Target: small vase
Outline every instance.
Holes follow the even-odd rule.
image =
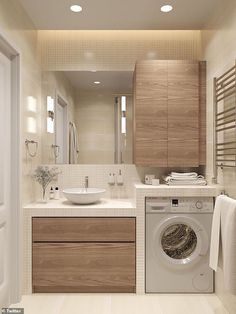
[[[41,203],[47,203],[47,197],[46,192],[46,188],[42,188],[42,194]]]

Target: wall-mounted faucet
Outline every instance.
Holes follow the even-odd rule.
[[[89,177],[87,176],[85,176],[84,186],[86,190],[89,186]]]

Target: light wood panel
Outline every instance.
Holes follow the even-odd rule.
[[[135,84],[134,121],[135,125],[134,148],[134,160],[136,165],[143,165],[150,166],[154,165],[163,167],[167,166],[167,61],[160,61],[146,60],[137,63],[135,71]]]
[[[168,163],[169,167],[198,167],[199,165],[199,151],[198,147],[199,143],[198,140],[172,140],[168,141]]]
[[[110,218],[105,217],[99,218],[87,218],[79,217],[81,218],[72,217],[74,218],[62,217],[44,217],[40,218],[38,217],[32,219],[32,227],[33,241],[36,242],[84,242],[82,241],[91,242],[131,242],[135,241],[135,219],[131,218]]]
[[[206,165],[206,63],[205,61],[201,61],[200,63],[199,61],[199,133],[199,164],[202,165]]]
[[[123,292],[135,292],[135,243],[33,243],[33,292]]]
[[[205,116],[206,100],[206,62],[182,60],[170,60],[166,61],[152,60],[138,62],[136,66],[134,85],[135,89],[134,117],[135,143],[134,147],[135,157],[134,161],[136,165],[156,166],[165,167],[195,167],[205,163],[206,120]]]
[[[168,61],[168,167],[176,166],[181,167],[187,166],[192,167],[199,165],[199,63],[194,61],[172,61]]]

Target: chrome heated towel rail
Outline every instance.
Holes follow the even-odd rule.
[[[213,183],[217,183],[218,168],[236,168],[236,63],[235,65],[218,78],[214,78],[214,118],[214,171]]]

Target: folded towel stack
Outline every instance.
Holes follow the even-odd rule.
[[[204,176],[198,174],[194,172],[187,173],[183,173],[171,172],[171,174],[164,178],[166,184],[171,185],[201,185],[199,186],[206,185],[207,183],[205,179]]]

